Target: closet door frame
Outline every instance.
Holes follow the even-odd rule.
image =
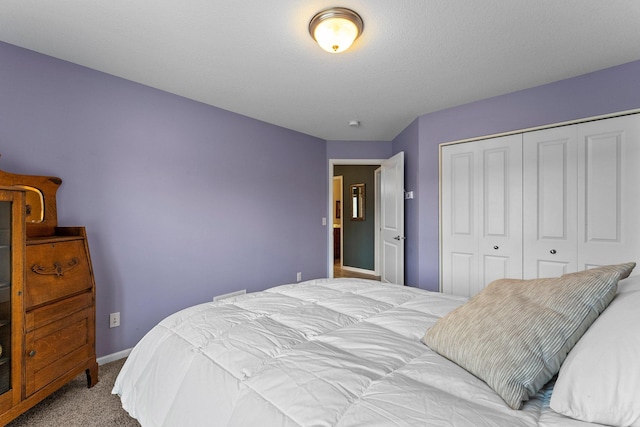
[[[442,170],[443,160],[443,148],[455,144],[461,144],[506,136],[519,134],[523,135],[530,132],[538,131],[579,124],[594,122],[602,120],[628,116],[633,116],[637,117],[640,123],[640,109],[633,109],[614,113],[590,117],[563,122],[500,133],[487,135],[442,143],[439,146],[440,183],[439,188],[439,246],[440,254],[439,289],[443,293],[443,278],[444,261],[443,263],[444,251],[443,236],[445,232],[443,225],[443,201],[446,197],[443,193],[442,185],[443,183],[443,174]],[[579,245],[585,245],[588,239],[586,230],[588,226],[585,219],[579,216],[578,229],[578,235]],[[578,155],[578,169],[578,183],[585,172],[584,166],[584,152],[579,150]],[[577,269],[582,269],[586,267],[593,266],[595,262],[580,258],[577,264]],[[636,206],[631,210],[637,214],[636,218],[640,217],[640,204],[635,200],[640,198],[628,197],[622,197],[626,200],[632,199]],[[586,203],[584,198],[586,193],[584,188],[580,187],[577,192],[582,192],[582,195],[578,197],[578,202],[579,210]],[[635,252],[629,255],[630,257],[640,255],[640,242],[631,246]],[[622,158],[636,152],[635,149],[628,148],[624,148]],[[638,144],[638,153],[636,158],[640,159],[640,144]],[[635,168],[638,174],[638,179],[640,179],[640,168]],[[625,166],[624,169],[628,175],[629,166]],[[628,238],[621,234],[623,240]],[[629,200],[623,203],[631,203]],[[523,272],[525,269],[523,260]],[[627,220],[627,225],[631,222]],[[585,137],[582,134],[580,138]],[[580,141],[577,146],[580,147]]]

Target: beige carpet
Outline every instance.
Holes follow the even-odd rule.
[[[87,388],[86,378],[84,374],[79,376],[28,411],[7,425],[7,427],[41,427],[64,426],[111,427],[115,426],[140,427],[139,423],[128,415],[121,407],[119,396],[110,394],[115,380],[125,360],[125,358],[99,367],[99,382],[91,389]]]

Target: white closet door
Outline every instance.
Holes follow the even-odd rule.
[[[476,145],[472,143],[452,145],[442,147],[441,158],[441,232],[442,256],[441,289],[444,293],[467,296],[475,293],[478,287],[478,259],[477,250],[478,242],[476,196],[477,189],[476,166]]]
[[[638,114],[580,124],[578,128],[578,255],[578,266],[580,270],[597,266],[632,261],[640,261],[640,176],[640,118]]]
[[[523,277],[527,279],[542,277],[554,277],[577,270],[577,226],[576,219],[577,187],[576,126],[568,126],[526,133],[523,142],[524,173],[523,178],[524,200],[524,218],[523,222],[524,246]]]
[[[478,193],[479,231],[478,260],[480,284],[478,291],[496,279],[507,278],[522,278],[522,134],[481,141],[478,145]]]
[[[514,135],[471,143],[446,146],[442,148],[441,190],[442,216],[442,292],[471,297],[494,280],[507,277],[522,278],[522,135]]]

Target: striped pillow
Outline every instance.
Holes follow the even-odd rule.
[[[511,408],[517,409],[556,374],[569,351],[615,296],[621,271],[613,268],[600,268],[565,275],[559,278],[550,278],[527,280],[503,279],[493,282],[464,305],[449,313],[427,331],[422,341],[435,351],[454,362],[484,381],[505,400]]]
[[[596,267],[588,271],[593,272],[598,272],[615,271],[620,273],[619,281],[620,280],[626,279],[631,273],[636,265],[636,262],[630,262],[626,263],[612,265],[608,265]],[[572,274],[579,274],[583,273],[582,271],[575,273],[568,273],[563,275],[562,278]]]

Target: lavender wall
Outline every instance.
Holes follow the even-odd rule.
[[[210,300],[215,295],[242,289],[256,291],[270,286],[294,281],[299,270],[305,279],[327,276],[327,229],[320,220],[327,212],[326,141],[247,118],[0,42],[0,168],[9,172],[61,176],[64,182],[58,193],[59,223],[64,226],[86,225],[97,285],[97,352],[99,357],[131,347],[161,318],[186,306]],[[108,329],[108,313],[121,311],[121,328]]]
[[[405,190],[414,192],[414,199],[405,200],[405,284],[411,286],[416,286],[420,283],[418,271],[420,263],[419,253],[420,231],[421,231],[419,218],[421,196],[419,198],[419,174],[422,169],[419,163],[419,123],[417,119],[402,132],[393,140],[393,154],[403,151],[405,154]]]
[[[332,159],[385,159],[389,158],[393,155],[392,148],[392,143],[388,141],[327,141],[327,160]]]
[[[186,306],[210,300],[212,296],[241,289],[252,291],[295,280],[295,273],[302,270],[304,279],[326,276],[328,228],[321,225],[321,217],[328,215],[327,159],[384,159],[402,150],[406,153],[405,188],[414,192],[416,198],[406,202],[406,284],[432,290],[438,289],[438,143],[632,109],[640,107],[640,61],[570,79],[421,116],[392,141],[325,141],[248,118],[2,43],[0,45],[0,168],[10,172],[61,176],[65,180],[58,194],[59,224],[87,226],[97,285],[97,350],[99,356],[129,348],[162,317]],[[108,329],[108,312],[121,311],[122,327]]]
[[[411,263],[418,261],[418,287],[437,291],[439,272],[438,247],[438,144],[463,139],[538,126],[640,108],[640,60],[615,67],[577,77],[425,115],[419,118],[418,143],[419,164],[417,174],[419,182],[417,199],[419,203],[419,243],[416,254],[412,255]],[[398,147],[415,144],[416,136],[413,132],[408,143],[399,136],[394,142],[394,152]],[[409,175],[416,173],[414,165],[408,164]],[[416,265],[410,264],[406,268],[412,272]]]

